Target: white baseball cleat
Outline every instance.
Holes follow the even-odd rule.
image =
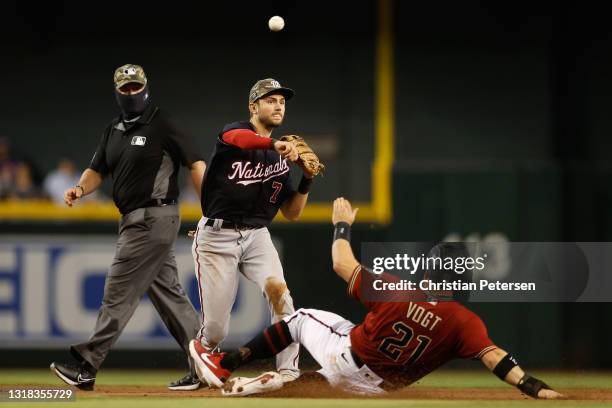
[[[227,396],[245,396],[260,393],[268,392],[277,390],[283,387],[283,381],[281,376],[278,372],[269,371],[271,372],[266,372],[254,378],[242,377],[237,377],[229,379],[224,385],[222,389],[222,395]]]

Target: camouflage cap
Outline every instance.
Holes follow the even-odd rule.
[[[251,89],[249,95],[249,103],[254,102],[262,97],[274,93],[278,93],[284,96],[286,100],[292,99],[290,98],[294,96],[294,92],[291,88],[282,87],[279,82],[271,78],[266,78],[268,79],[263,79],[256,82]]]
[[[139,83],[143,85],[147,85],[147,79],[143,69],[141,66],[133,64],[125,64],[115,70],[114,77],[114,84],[117,89],[123,86],[128,83]]]

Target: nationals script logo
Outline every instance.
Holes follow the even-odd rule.
[[[252,162],[248,161],[239,161],[232,163],[233,173],[227,177],[230,180],[237,180],[236,184],[247,185],[261,182],[265,182],[275,177],[289,172],[289,166],[286,160],[279,157],[279,161],[273,164],[265,165],[261,163],[257,163],[254,167]]]

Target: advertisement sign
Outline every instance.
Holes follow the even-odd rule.
[[[46,347],[65,348],[71,343],[86,340],[92,333],[103,294],[105,276],[112,262],[117,238],[113,236],[68,236],[14,235],[0,237],[0,348],[33,347]],[[238,345],[249,339],[269,323],[270,317],[267,304],[259,288],[241,275],[239,288],[232,313],[229,338],[222,344],[227,347]],[[176,344],[169,334],[151,302],[145,295],[117,343],[116,348],[175,348]],[[180,281],[198,313],[200,309],[197,285],[191,252],[191,239],[179,238],[174,246]]]

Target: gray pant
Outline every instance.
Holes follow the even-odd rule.
[[[135,311],[143,295],[147,293],[169,331],[187,355],[189,341],[195,337],[200,326],[198,315],[179,282],[173,249],[173,245],[180,225],[180,219],[177,205],[137,209],[121,217],[119,228],[119,237],[113,262],[105,283],[104,295],[93,334],[87,342],[71,346],[71,352],[79,360],[85,360],[98,369],[103,362],[112,346],[118,338]]]
[[[239,273],[243,274],[246,278],[258,285],[268,302],[270,310],[272,324],[295,312],[292,298],[284,278],[282,265],[267,228],[240,231],[206,226],[207,218],[201,217],[192,248],[196,275],[199,285],[202,308],[202,327],[200,331],[202,345],[212,349],[225,339],[229,332],[230,314],[236,298],[239,281]],[[298,362],[299,352],[299,343],[294,343],[277,355],[277,370],[283,374],[295,378],[299,376]]]

